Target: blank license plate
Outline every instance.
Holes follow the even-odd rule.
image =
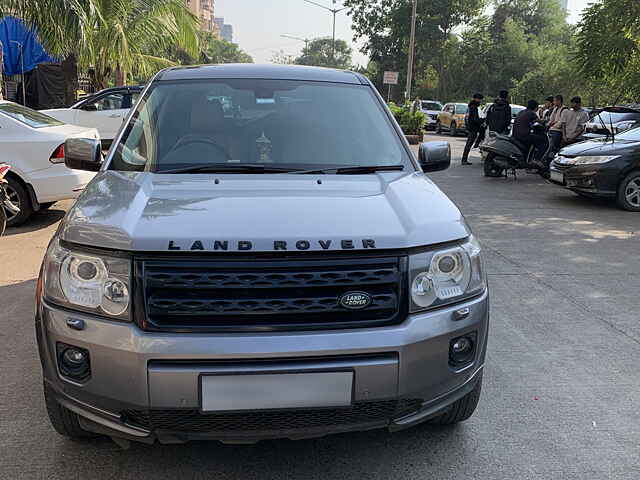
[[[550,172],[550,176],[551,180],[564,184],[564,174],[555,170],[551,170]]]
[[[353,379],[353,372],[324,372],[316,373],[242,375],[202,375],[201,380],[201,411],[228,411],[291,408],[351,406]]]

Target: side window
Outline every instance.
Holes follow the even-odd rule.
[[[129,95],[120,93],[114,93],[102,97],[94,103],[97,111],[115,110],[117,109],[130,108],[123,105],[127,104],[126,103],[125,98]],[[129,97],[129,106],[130,104],[130,95]]]

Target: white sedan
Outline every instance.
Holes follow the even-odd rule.
[[[82,99],[75,104],[68,108],[51,109],[40,111],[65,123],[96,128],[102,140],[103,149],[107,149],[114,139],[131,107],[135,105],[144,87],[140,86],[125,86],[105,89]]]
[[[65,199],[76,198],[95,174],[67,168],[64,163],[64,143],[67,138],[76,137],[100,139],[97,129],[65,124],[42,113],[12,102],[0,100],[0,163],[8,163],[12,168],[5,178],[8,182],[6,189],[11,201],[20,208],[20,213],[8,215],[7,226],[16,226],[26,221],[33,212],[51,206],[54,202]]]

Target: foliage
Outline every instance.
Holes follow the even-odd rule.
[[[363,50],[378,66],[376,77],[370,79],[382,90],[382,75],[385,70],[401,72],[399,83],[403,86],[406,82],[406,71],[412,2],[408,0],[345,0],[344,4],[347,8],[351,17],[356,39],[365,39]],[[437,96],[444,99],[448,94],[449,85],[445,71],[448,58],[446,45],[452,36],[455,28],[470,21],[479,14],[485,4],[485,0],[431,0],[418,2],[417,7],[415,72],[426,72],[429,65],[438,72],[439,79],[437,86]]]
[[[592,81],[603,80],[610,85],[620,99],[640,101],[640,21],[640,2],[636,0],[598,0],[585,10],[576,35],[576,61],[581,74]]]
[[[407,135],[420,135],[423,133],[423,129],[426,119],[425,115],[419,110],[413,109],[411,104],[409,103],[399,106],[392,102],[388,104],[388,105],[391,112],[403,131]]]
[[[352,50],[344,40],[336,39],[335,44],[335,52],[332,38],[318,38],[310,41],[302,51],[302,55],[295,59],[295,63],[299,65],[306,65],[346,69],[350,69],[352,65]]]
[[[45,48],[54,55],[62,57],[74,54],[83,69],[94,68],[98,85],[104,87],[113,73],[118,73],[118,83],[125,82],[128,74],[147,76],[160,68],[174,63],[158,54],[175,45],[179,46],[190,55],[196,56],[198,52],[198,20],[187,8],[183,0],[0,0],[0,12],[12,12],[37,31]]]
[[[253,63],[253,58],[248,54],[242,50],[235,44],[222,39],[209,32],[203,32],[200,39],[201,63],[212,63],[216,64],[231,63]]]
[[[283,50],[279,50],[272,55],[271,62],[273,63],[286,65],[295,64],[296,57],[293,55],[285,53]]]

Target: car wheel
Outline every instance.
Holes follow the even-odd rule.
[[[623,179],[618,188],[617,197],[617,202],[618,206],[626,210],[640,212],[640,171],[633,171]]]
[[[440,122],[438,120],[436,123],[435,129],[435,133],[439,135],[442,133],[442,127]]]
[[[458,132],[457,131],[457,127],[455,122],[452,122],[450,126],[450,135],[453,137],[457,136]]]
[[[473,390],[452,404],[445,413],[430,420],[429,423],[439,425],[452,425],[466,420],[470,418],[474,412],[478,404],[481,392],[482,384],[482,376],[481,374]]]
[[[14,214],[7,212],[7,226],[12,227],[20,225],[26,221],[31,215],[33,211],[28,193],[24,185],[13,177],[9,177],[5,186],[6,191],[10,201],[21,210],[18,214]]]
[[[74,439],[84,439],[97,437],[97,435],[82,429],[79,423],[78,415],[64,407],[58,403],[49,387],[44,384],[44,394],[47,413],[51,424],[58,433],[64,436]]]
[[[484,177],[502,177],[502,173],[503,169],[496,166],[494,162],[495,153],[489,153],[486,158],[483,165],[484,173]]]

